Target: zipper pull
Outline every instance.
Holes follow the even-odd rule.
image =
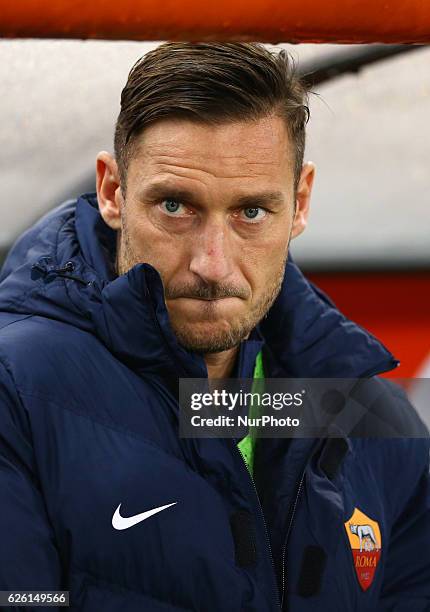
[[[75,262],[69,261],[62,267],[48,266],[52,258],[44,257],[31,266],[31,276],[32,280],[37,280],[41,278],[45,279],[48,282],[58,276],[68,279],[76,281],[86,286],[93,285],[92,281],[87,282],[82,278],[69,274],[75,270]]]
[[[44,257],[39,260],[39,261],[32,265],[31,270],[32,274],[32,278],[45,278],[52,274],[57,275],[66,273],[73,272],[75,268],[75,264],[71,261],[69,261],[62,267],[57,268],[53,266],[49,266],[50,258]]]

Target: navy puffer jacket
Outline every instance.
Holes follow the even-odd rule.
[[[253,335],[241,345],[237,375],[251,376],[255,356],[262,346],[266,377],[368,377],[367,392],[376,396],[389,393],[390,402],[381,409],[389,420],[412,423],[418,437],[387,440],[362,438],[261,440],[256,452],[253,483],[233,439],[181,439],[178,434],[177,382],[180,377],[207,377],[204,359],[180,347],[169,325],[160,276],[150,265],[140,264],[116,279],[112,264],[116,236],[103,222],[92,194],[54,209],[18,240],[4,265],[0,282],[0,590],[70,590],[71,610],[83,612],[268,612],[348,611],[421,612],[430,610],[429,445],[416,414],[398,389],[375,375],[397,366],[393,357],[372,335],[345,318],[321,292],[310,284],[291,260],[287,265],[281,293],[259,328],[261,338]],[[132,525],[125,520],[152,510],[159,511]]]

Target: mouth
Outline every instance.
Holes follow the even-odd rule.
[[[212,302],[215,301],[219,301],[231,298],[235,296],[222,296],[224,297],[213,298],[209,298],[191,297],[187,299],[192,299],[202,301]]]
[[[173,299],[184,299],[197,301],[212,302],[216,302],[224,300],[237,298],[237,296],[225,296],[212,298],[208,298],[195,296],[180,296],[176,298]]]
[[[203,312],[203,311],[215,313],[215,311],[223,311],[237,309],[242,302],[238,297],[228,296],[213,298],[209,298],[193,296],[182,296],[179,298],[175,298],[169,303],[172,308],[177,308],[185,312]]]

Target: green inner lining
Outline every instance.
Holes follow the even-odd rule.
[[[241,452],[249,472],[253,477],[254,460],[255,448],[257,436],[256,428],[250,428],[248,434],[237,445]],[[262,392],[262,381],[264,384],[264,374],[262,352],[261,350],[257,355],[253,375],[254,381],[252,387],[252,393]],[[252,403],[250,408],[249,415],[250,419],[258,415],[258,406]]]

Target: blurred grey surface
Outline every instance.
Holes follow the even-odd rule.
[[[343,76],[318,87],[316,95],[311,95],[311,110],[306,157],[317,164],[317,175],[308,230],[292,245],[295,256],[303,265],[313,268],[377,267],[381,268],[430,266],[430,46],[368,66],[357,74]],[[2,78],[0,145],[1,208],[0,213],[0,250],[7,248],[19,233],[50,208],[68,197],[79,194],[91,182],[96,155],[100,149],[112,150],[113,127],[119,108],[120,93],[133,62],[158,43],[31,40],[1,40],[0,45],[0,71]],[[341,53],[352,47],[330,45],[286,45],[299,64],[335,52]]]

